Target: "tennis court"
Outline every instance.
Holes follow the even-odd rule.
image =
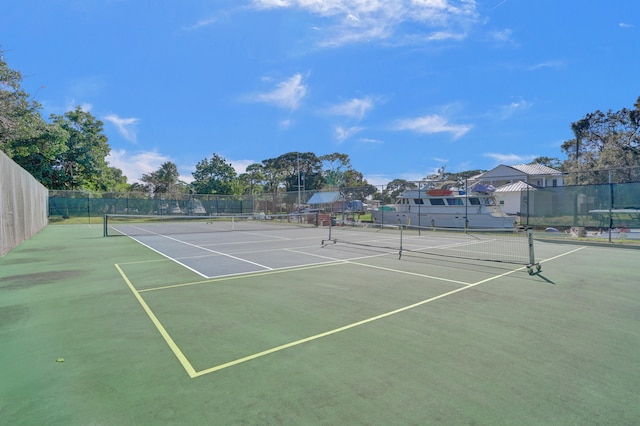
[[[637,356],[640,345],[640,297],[634,265],[640,252],[634,249],[535,241],[535,260],[542,270],[529,274],[530,250],[526,233],[495,238],[433,237],[427,229],[419,233],[320,226],[258,226],[253,222],[205,232],[159,231],[154,224],[112,224],[130,237],[106,238],[100,226],[50,226],[0,260],[0,332],[5,342],[0,359],[8,372],[0,387],[2,417],[14,423],[85,424],[195,423],[226,424],[633,424],[640,414],[640,362]],[[203,221],[197,227],[218,225]]]

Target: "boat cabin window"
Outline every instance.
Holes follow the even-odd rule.
[[[485,204],[489,206],[491,206],[495,205],[495,200],[492,198],[486,198],[485,200]]]
[[[469,198],[469,203],[472,205],[481,205],[480,199],[476,198]]]
[[[438,205],[445,205],[444,199],[436,198],[431,198],[430,201],[431,205],[437,206]]]
[[[447,201],[448,205],[463,205],[463,203],[462,199],[458,198],[448,198]]]
[[[417,204],[424,204],[424,200],[420,198],[416,198],[415,200],[414,198],[414,203]]]

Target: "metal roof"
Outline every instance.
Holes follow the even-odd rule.
[[[342,200],[340,192],[319,192],[313,195],[307,202],[307,204],[329,204],[338,201]]]
[[[520,171],[528,175],[560,175],[563,173],[557,170],[540,164],[521,164],[519,165],[515,165],[507,166]]]
[[[526,191],[527,189],[532,190],[536,190],[535,186],[528,184],[522,181],[518,181],[516,182],[504,185],[496,189],[495,192],[515,192]]]

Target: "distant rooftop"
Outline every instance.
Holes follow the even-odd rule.
[[[540,164],[521,164],[519,165],[513,165],[507,166],[519,171],[528,175],[560,175],[563,173],[559,171],[550,167],[545,166]]]
[[[327,204],[342,200],[340,192],[318,192],[311,197],[306,203],[312,205],[323,204]]]
[[[497,188],[495,192],[519,192],[527,190],[527,189],[532,190],[536,190],[535,186],[528,184],[522,181],[518,181],[513,183],[507,184]]]

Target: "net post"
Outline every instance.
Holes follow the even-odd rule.
[[[533,232],[531,228],[529,228],[528,230],[527,228],[527,233],[529,252],[529,264],[534,266],[535,262],[534,246],[533,239]]]
[[[401,259],[403,250],[403,228],[402,224],[399,225],[400,230],[400,234],[399,253],[399,260]]]
[[[541,270],[541,265],[535,261],[534,245],[533,234],[533,229],[528,227],[527,232],[529,252],[529,264],[527,268],[530,275],[534,273],[533,268],[535,267],[538,272],[542,271]]]
[[[107,237],[108,235],[108,214],[106,214],[104,215],[103,224],[103,237]]]

